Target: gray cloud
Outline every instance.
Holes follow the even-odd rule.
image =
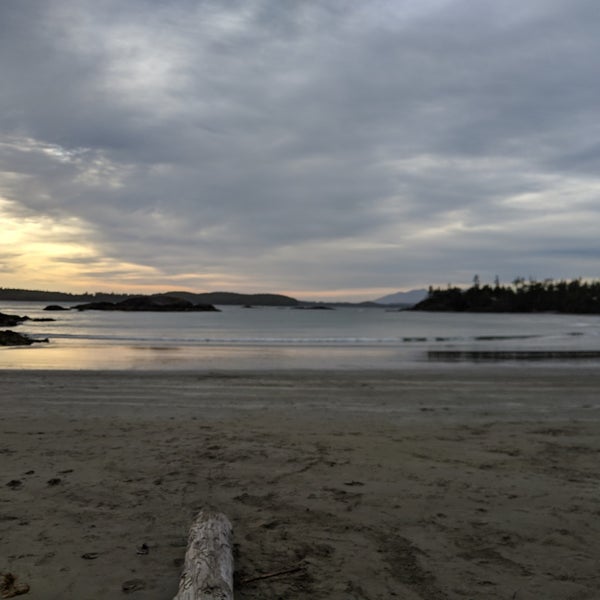
[[[156,283],[212,287],[212,282],[229,282],[241,289],[310,290],[327,292],[355,288],[394,288],[470,280],[475,271],[485,276],[596,276],[597,233],[600,220],[598,167],[599,147],[597,4],[591,1],[469,2],[462,0],[285,3],[263,0],[227,3],[178,0],[167,4],[152,1],[6,0],[0,4],[0,169],[0,190],[15,217],[77,218],[97,258],[155,268]]]

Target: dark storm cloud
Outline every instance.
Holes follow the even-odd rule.
[[[165,276],[227,275],[241,286],[310,289],[407,286],[470,277],[474,271],[510,278],[535,271],[541,276],[592,276],[598,215],[599,97],[597,3],[589,1],[469,2],[464,0],[288,3],[256,0],[247,2],[51,1],[6,0],[0,4],[0,128],[1,194],[20,215],[79,218],[98,255],[154,268]],[[564,223],[578,232],[567,235]]]

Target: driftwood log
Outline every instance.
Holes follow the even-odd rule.
[[[180,580],[178,593],[173,600],[233,600],[233,577],[232,526],[227,517],[221,513],[209,511],[201,511],[197,516],[190,530],[184,564],[184,569]]]

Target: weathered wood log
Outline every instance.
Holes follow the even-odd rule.
[[[210,511],[201,511],[197,516],[190,530],[184,564],[184,569],[180,580],[178,593],[173,600],[233,600],[233,577],[232,528],[231,523],[224,514]]]

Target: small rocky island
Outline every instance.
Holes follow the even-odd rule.
[[[18,325],[25,321],[29,320],[29,317],[25,316],[13,315],[6,314],[0,312],[0,326],[9,327],[13,327]]]
[[[73,308],[80,311],[92,310],[109,311],[152,312],[221,312],[214,305],[210,304],[199,303],[195,304],[190,301],[169,295],[161,294],[156,295],[132,297],[118,302],[99,301],[74,306]]]

